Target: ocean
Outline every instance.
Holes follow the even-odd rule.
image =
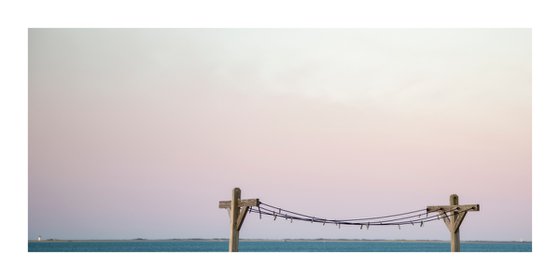
[[[450,252],[450,246],[449,242],[395,241],[329,241],[240,241],[239,252]],[[222,240],[218,241],[208,240],[201,241],[197,240],[136,240],[132,241],[28,241],[28,252],[228,252],[228,242]],[[532,252],[532,242],[466,242],[462,241],[461,246],[461,252]]]

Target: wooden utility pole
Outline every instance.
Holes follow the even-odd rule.
[[[452,194],[450,197],[450,205],[440,206],[427,206],[427,213],[434,212],[439,212],[444,221],[448,228],[451,234],[451,252],[460,252],[460,239],[459,230],[460,226],[464,219],[468,211],[479,211],[480,209],[479,205],[475,204],[459,205],[459,200],[458,195]]]
[[[230,209],[230,229],[229,248],[229,252],[238,252],[239,244],[239,232],[250,207],[253,206],[257,206],[260,204],[259,199],[249,199],[241,200],[241,190],[238,188],[234,188],[232,192],[232,201],[219,201],[219,208]]]

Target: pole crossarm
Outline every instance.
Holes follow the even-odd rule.
[[[238,200],[238,207],[242,207],[259,206],[260,202],[259,199],[241,199],[243,200]],[[231,208],[231,200],[227,201],[219,201],[219,208]]]
[[[477,211],[481,210],[479,204],[469,204],[465,205],[453,205],[433,206],[428,206],[425,210],[429,213],[431,212],[442,211],[446,212],[457,211],[461,212],[466,211]]]

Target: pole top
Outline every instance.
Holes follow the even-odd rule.
[[[237,187],[235,187],[232,192],[234,194],[241,194],[241,189]]]
[[[459,203],[459,198],[457,194],[454,194],[450,195],[450,204],[453,205],[458,205]]]

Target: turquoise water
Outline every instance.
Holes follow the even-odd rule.
[[[444,242],[388,242],[330,241],[241,241],[239,247],[239,252],[449,252],[451,244]],[[47,241],[35,242],[28,242],[28,252],[228,252],[228,241],[63,241],[51,242]],[[466,252],[532,252],[532,242],[461,242],[461,251]]]

